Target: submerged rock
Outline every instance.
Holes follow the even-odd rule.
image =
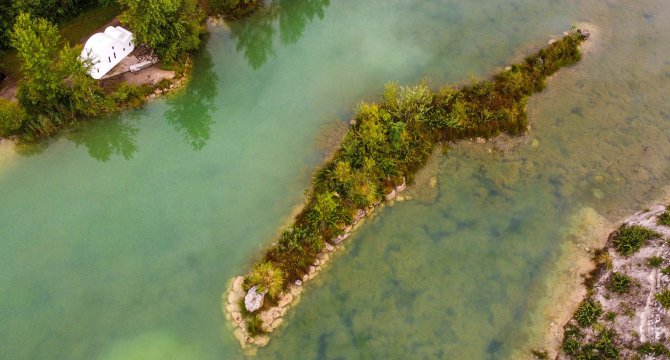
[[[291,303],[293,300],[293,295],[290,293],[286,293],[279,299],[278,304],[279,307],[284,307]]]
[[[349,233],[344,233],[346,234],[340,235],[332,239],[332,242],[337,245],[349,237]]]
[[[257,286],[253,286],[247,293],[245,297],[244,304],[245,302],[245,307],[249,312],[253,312],[261,308],[263,304],[264,296],[268,291],[260,292],[262,293],[257,292]]]
[[[366,216],[366,214],[365,210],[362,209],[358,209],[356,214],[354,217],[353,222],[356,223],[362,219],[362,218]]]
[[[404,191],[407,187],[406,180],[404,177],[403,180],[402,184],[397,186],[395,189],[395,191],[400,192]]]

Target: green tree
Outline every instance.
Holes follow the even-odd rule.
[[[200,36],[204,31],[203,21],[205,14],[197,5],[196,0],[119,0],[120,4],[127,8],[120,18],[123,23],[128,25],[133,32],[137,43],[148,45],[162,61],[169,64],[179,61],[189,51],[195,50],[200,45]]]
[[[0,136],[6,136],[11,134],[20,128],[25,120],[26,116],[25,110],[17,103],[1,98],[0,99]]]
[[[19,85],[17,96],[20,104],[28,114],[28,130],[39,135],[49,135],[60,124],[66,121],[72,121],[80,116],[95,116],[114,105],[105,99],[102,90],[93,79],[86,73],[92,64],[80,61],[81,46],[70,47],[67,43],[61,47],[61,40],[57,27],[45,19],[32,17],[28,14],[22,12],[16,20],[12,34],[12,46],[18,50],[23,78]]]

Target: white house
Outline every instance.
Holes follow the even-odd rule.
[[[134,47],[133,40],[133,34],[127,30],[119,26],[113,27],[111,26],[106,28],[103,33],[97,33],[91,36],[85,44],[81,56],[82,59],[89,58],[93,64],[88,74],[95,79],[100,79],[129,54],[133,51]]]

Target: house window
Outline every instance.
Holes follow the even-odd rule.
[[[116,56],[115,51],[113,54],[115,59],[116,59]]]
[[[111,57],[108,57],[108,60],[111,64]]]
[[[124,47],[123,49],[124,53],[126,51]]]
[[[112,46],[113,51],[114,50],[114,46]]]

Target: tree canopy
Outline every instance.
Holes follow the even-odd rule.
[[[104,97],[101,88],[86,73],[91,64],[80,60],[81,46],[72,47],[62,43],[57,27],[45,19],[33,17],[26,13],[21,13],[16,19],[11,36],[11,44],[18,51],[23,79],[19,84],[17,95],[20,104],[27,112],[27,125],[34,133],[48,135],[55,129],[57,124],[74,120],[80,116],[95,116],[112,106]]]
[[[136,43],[148,45],[164,63],[172,63],[180,60],[188,51],[194,50],[200,45],[200,36],[204,31],[204,13],[197,5],[196,0],[118,0],[127,9],[119,19],[133,31]]]

